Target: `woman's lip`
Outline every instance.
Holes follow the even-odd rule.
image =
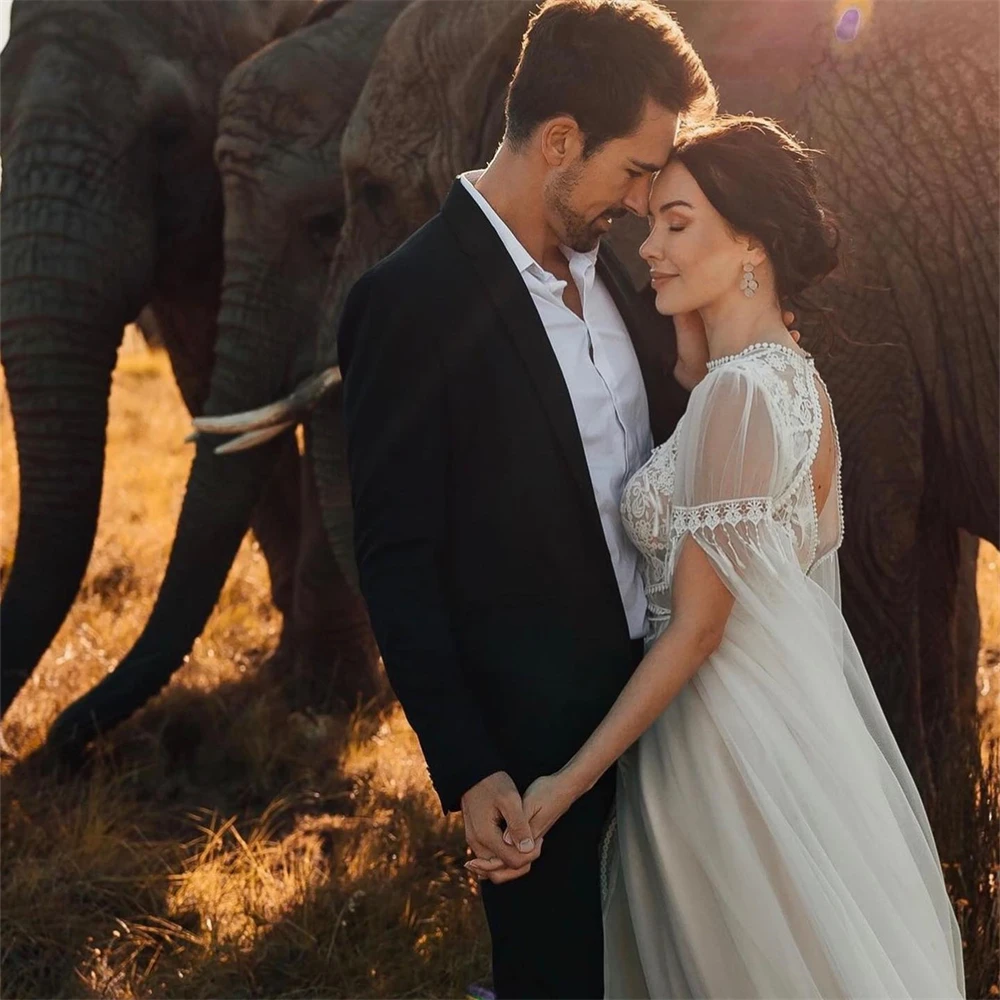
[[[655,272],[651,272],[651,284],[656,284],[672,278],[678,277],[680,275],[672,274],[666,274]]]

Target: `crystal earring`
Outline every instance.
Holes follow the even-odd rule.
[[[743,264],[743,275],[740,287],[744,294],[748,298],[753,297],[759,285],[755,277],[753,264],[748,262]]]

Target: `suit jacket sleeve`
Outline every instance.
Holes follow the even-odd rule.
[[[433,338],[397,301],[398,290],[381,288],[371,272],[354,286],[345,305],[338,340],[344,392],[348,460],[354,510],[354,539],[361,588],[390,682],[417,736],[445,813],[459,808],[463,793],[483,778],[505,768],[501,754],[488,733],[479,702],[467,684],[460,664],[440,576],[449,506],[448,484],[449,435],[442,363]]]

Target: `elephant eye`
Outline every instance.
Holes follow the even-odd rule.
[[[328,261],[332,261],[341,230],[343,221],[339,212],[327,212],[312,217],[307,223],[307,231],[310,240],[319,253]]]

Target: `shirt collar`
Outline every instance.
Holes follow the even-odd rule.
[[[539,271],[543,270],[485,198],[474,186],[483,170],[472,170],[459,175],[461,182],[495,229],[517,268],[519,273],[523,273],[534,265]]]
[[[485,198],[475,187],[475,183],[484,171],[480,169],[465,172],[459,175],[459,179],[495,229],[518,270],[522,274],[529,270],[542,281],[562,287],[565,283],[546,270],[535,260]],[[579,252],[561,244],[560,248],[572,269],[588,279],[593,275],[599,251],[598,247],[585,253]]]

